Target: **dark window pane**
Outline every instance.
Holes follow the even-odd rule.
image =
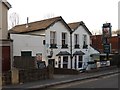
[[[21,56],[32,56],[32,51],[21,51]]]

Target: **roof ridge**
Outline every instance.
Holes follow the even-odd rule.
[[[28,24],[31,24],[44,21],[57,18],[63,18],[60,16],[55,16],[57,17],[47,18],[49,19],[44,19],[37,21],[29,22]],[[20,24],[13,27],[14,29],[14,27],[23,26],[27,24],[25,23],[24,24]]]

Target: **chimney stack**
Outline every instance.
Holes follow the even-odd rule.
[[[29,27],[28,22],[29,24],[29,18],[27,17],[26,29],[27,28]]]

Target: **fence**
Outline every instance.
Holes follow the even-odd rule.
[[[19,81],[20,83],[23,82],[21,83],[26,82],[35,81],[44,79],[48,79],[53,78],[53,68],[52,68],[48,66],[47,68],[41,69],[31,69],[23,70],[19,70]]]
[[[15,56],[14,58],[13,65],[14,67],[22,69],[30,69],[35,68],[35,57],[21,56]]]

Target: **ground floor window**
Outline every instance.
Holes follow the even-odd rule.
[[[63,68],[68,68],[68,56],[63,56]]]
[[[48,62],[48,64],[54,67],[55,67],[55,59],[49,59]]]
[[[74,67],[76,70],[77,66],[77,56],[75,56],[74,63]]]
[[[82,56],[78,56],[78,68],[81,68],[82,66]]]
[[[58,68],[61,68],[61,57],[59,55],[58,60]]]

